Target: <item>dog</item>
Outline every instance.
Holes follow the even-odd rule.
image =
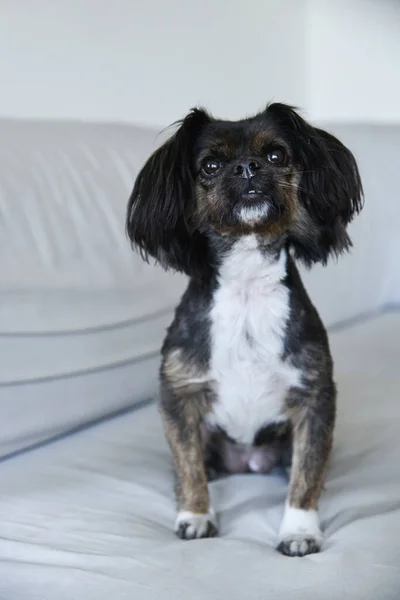
[[[185,273],[190,280],[163,342],[159,406],[176,473],[178,513],[174,531],[184,540],[216,536],[217,520],[209,501],[208,473],[269,473],[274,467],[291,465],[289,488],[276,548],[287,556],[302,556],[320,551],[322,539],[317,507],[332,446],[335,417],[336,389],[333,377],[333,365],[326,331],[301,281],[296,265],[297,260],[309,267],[351,248],[347,225],[363,206],[363,189],[355,156],[333,135],[306,122],[295,108],[281,103],[270,103],[265,110],[250,118],[237,121],[218,120],[203,109],[195,108],[180,122],[174,134],[151,155],[136,178],[127,209],[126,228],[130,241],[147,262],[151,256],[166,269]]]

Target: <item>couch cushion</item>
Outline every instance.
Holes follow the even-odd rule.
[[[218,598],[249,599],[336,600],[343,597],[349,600],[397,600],[400,587],[400,475],[398,423],[400,418],[398,357],[400,353],[400,313],[384,315],[331,335],[339,388],[339,408],[334,451],[320,508],[325,537],[323,552],[300,559],[282,557],[274,549],[288,484],[283,477],[247,475],[222,479],[211,484],[211,492],[219,517],[221,535],[218,539],[184,542],[176,539],[171,529],[174,518],[173,480],[168,451],[155,407],[142,409],[30,453],[16,457],[1,464],[2,493],[0,497],[0,557],[1,561],[0,598],[24,600],[104,600],[188,598],[195,600]]]
[[[350,254],[341,256],[338,261],[332,261],[327,268],[316,266],[309,272],[303,273],[305,282],[326,324],[333,324],[376,309],[383,306],[400,305],[400,271],[397,258],[400,254],[400,201],[397,183],[398,173],[398,158],[400,150],[400,127],[396,125],[378,125],[343,123],[319,123],[318,125],[338,136],[353,152],[358,162],[365,192],[365,205],[362,211],[350,225],[349,231],[353,244]]]
[[[0,149],[0,357],[0,420],[2,427],[0,438],[0,457],[144,400],[156,392],[160,345],[177,299],[185,286],[184,278],[147,265],[131,249],[124,232],[126,205],[137,170],[160,139],[154,131],[133,126],[0,120],[0,135],[3,142]]]
[[[0,209],[1,289],[98,289],[111,287],[126,282],[127,273],[146,278],[144,265],[132,257],[124,232],[126,206],[135,176],[141,164],[159,141],[155,131],[133,126],[56,122],[41,122],[0,120],[0,134],[3,142],[0,149]]]
[[[125,234],[125,219],[126,207],[136,173],[147,156],[160,140],[154,131],[133,126],[68,123],[9,121],[0,121],[0,135],[3,141],[0,152],[0,290],[2,297],[0,304],[0,333],[57,331],[99,326],[136,317],[145,304],[147,312],[160,310],[171,297],[176,298],[181,278],[173,276],[156,267],[150,268],[131,249]],[[126,298],[130,291],[130,303]]]

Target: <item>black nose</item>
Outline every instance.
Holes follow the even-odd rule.
[[[249,179],[255,176],[256,171],[260,169],[260,164],[255,160],[241,162],[235,165],[234,170],[234,174],[244,179]]]

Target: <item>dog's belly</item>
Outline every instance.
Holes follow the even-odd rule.
[[[279,425],[273,425],[261,430],[257,436],[256,443],[252,445],[239,444],[228,438],[224,431],[209,430],[205,424],[202,428],[202,436],[204,447],[205,462],[210,477],[223,473],[269,473],[276,467],[287,467],[291,465],[292,443],[291,427],[287,422]]]

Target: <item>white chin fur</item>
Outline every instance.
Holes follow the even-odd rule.
[[[290,507],[286,503],[284,515],[280,528],[279,535],[279,541],[294,540],[298,540],[312,538],[319,544],[322,542],[322,534],[320,528],[318,515],[317,511],[312,509],[306,510]]]
[[[265,205],[259,206],[246,206],[241,208],[239,212],[239,217],[242,222],[247,223],[251,223],[256,222],[267,217],[268,215],[268,206],[264,204]]]

